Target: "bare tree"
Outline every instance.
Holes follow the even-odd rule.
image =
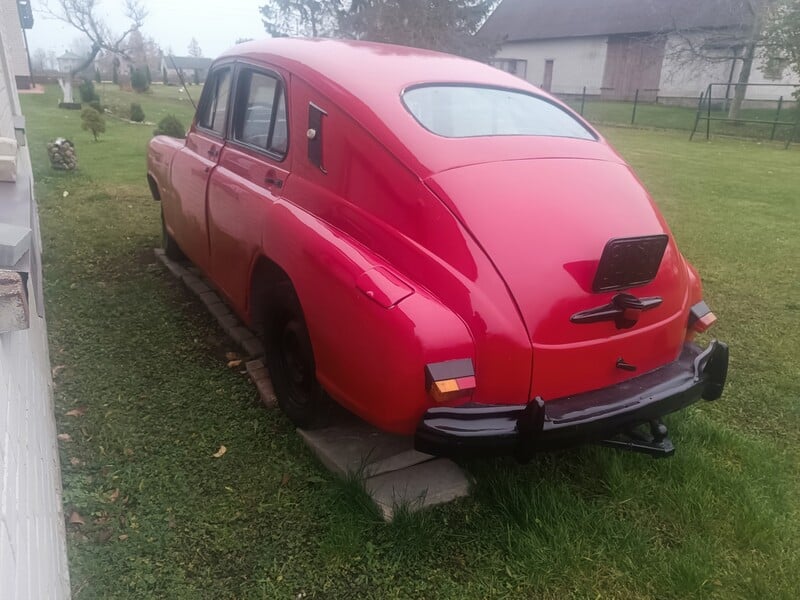
[[[490,43],[473,35],[497,4],[498,0],[270,0],[260,8],[266,31],[274,37],[294,36],[327,37],[339,37],[393,43],[456,53],[476,58],[488,58],[492,50]]]
[[[73,75],[88,67],[100,51],[106,51],[120,56],[127,57],[124,43],[130,34],[138,30],[143,24],[147,14],[140,0],[125,0],[125,6],[124,13],[130,22],[128,28],[122,33],[113,33],[103,19],[98,16],[98,0],[55,0],[56,7],[52,8],[49,4],[45,4],[44,11],[52,17],[67,23],[86,36],[91,46],[89,52],[81,63],[71,70]]]
[[[42,48],[36,48],[31,55],[31,61],[32,69],[34,73],[39,74],[43,73],[48,67],[47,66],[48,60],[46,51]]]
[[[729,107],[728,117],[732,119],[738,118],[747,90],[754,64],[764,43],[765,29],[768,14],[776,0],[733,0],[726,5],[739,22],[739,25],[710,29],[699,29],[690,27],[691,19],[684,15],[673,15],[672,33],[677,43],[672,44],[668,56],[680,70],[698,68],[702,65],[715,64],[730,64],[729,87],[735,91]],[[737,65],[740,69],[734,83]]]
[[[202,51],[198,42],[195,38],[192,38],[188,47],[188,52],[190,56],[197,57],[202,57]]]
[[[89,42],[89,49],[81,61],[59,80],[66,103],[72,103],[72,80],[75,75],[88,67],[102,50],[119,57],[128,59],[125,43],[128,37],[142,26],[147,14],[140,0],[125,0],[125,7],[124,11],[130,22],[128,28],[120,34],[112,32],[105,22],[98,14],[99,0],[55,0],[55,9],[45,2],[43,9],[46,14],[70,25],[83,34]]]
[[[345,9],[344,3],[340,0],[268,0],[266,4],[260,7],[264,25],[266,32],[273,37],[331,37],[336,34],[338,22],[340,15]]]

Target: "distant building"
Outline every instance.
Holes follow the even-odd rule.
[[[33,27],[33,18],[29,0],[0,0],[0,28],[6,48],[6,53],[12,70],[15,74],[15,81],[18,89],[30,89],[32,85],[31,71],[25,30]]]
[[[204,83],[209,69],[213,61],[211,58],[187,56],[182,57],[176,56],[165,56],[162,58],[161,67],[162,73],[166,72],[167,76],[167,84],[180,83],[179,72],[186,84],[199,83]],[[155,74],[152,78],[156,79]]]
[[[585,86],[588,93],[610,100],[632,100],[638,89],[642,99],[680,102],[695,101],[710,83],[737,83],[746,33],[752,26],[752,15],[742,0],[503,0],[478,33],[482,37],[502,41],[502,47],[491,63],[557,94],[580,94]],[[800,78],[781,62],[757,57],[749,83],[784,84],[767,87],[750,87],[747,93],[748,100],[776,100],[781,96],[789,98]],[[715,94],[727,92],[724,85]],[[690,46],[701,52],[688,52]]]

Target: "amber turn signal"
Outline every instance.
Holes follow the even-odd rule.
[[[697,333],[703,333],[712,327],[718,319],[703,300],[692,307],[690,311],[689,324],[690,330]]]
[[[447,401],[470,396],[477,384],[471,359],[460,359],[425,365],[426,389],[434,401],[439,402]]]

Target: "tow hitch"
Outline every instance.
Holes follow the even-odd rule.
[[[662,420],[653,420],[639,428],[634,428],[611,439],[603,440],[597,444],[616,449],[650,455],[654,458],[667,458],[674,454],[675,448],[668,435],[668,429]],[[641,430],[644,426],[649,428],[649,434]]]

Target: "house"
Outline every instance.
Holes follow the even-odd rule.
[[[59,458],[42,287],[41,246],[29,148],[15,81],[15,65],[25,66],[24,36],[20,35],[16,4],[3,1],[0,25],[0,597],[26,599],[38,598],[67,599],[70,595],[64,516],[62,509]],[[14,17],[15,24],[9,27],[8,14]]]
[[[162,56],[161,67],[162,74],[165,74],[166,83],[180,83],[181,76],[186,84],[195,84],[204,83],[207,73],[213,61],[211,58],[187,56],[166,56]]]
[[[577,95],[583,92],[609,100],[632,100],[638,89],[640,99],[676,103],[694,103],[710,83],[737,83],[746,41],[754,20],[744,0],[503,0],[478,33],[482,37],[503,42],[492,63],[556,94]],[[779,61],[770,60],[758,53],[751,72],[750,83],[773,85],[748,87],[747,100],[776,100],[781,96],[789,98],[800,78]],[[714,97],[731,95],[730,86],[714,87]]]
[[[15,81],[17,89],[30,89],[32,85],[31,70],[25,30],[33,27],[33,18],[29,0],[0,0],[0,32],[6,41],[9,61],[15,75]]]

